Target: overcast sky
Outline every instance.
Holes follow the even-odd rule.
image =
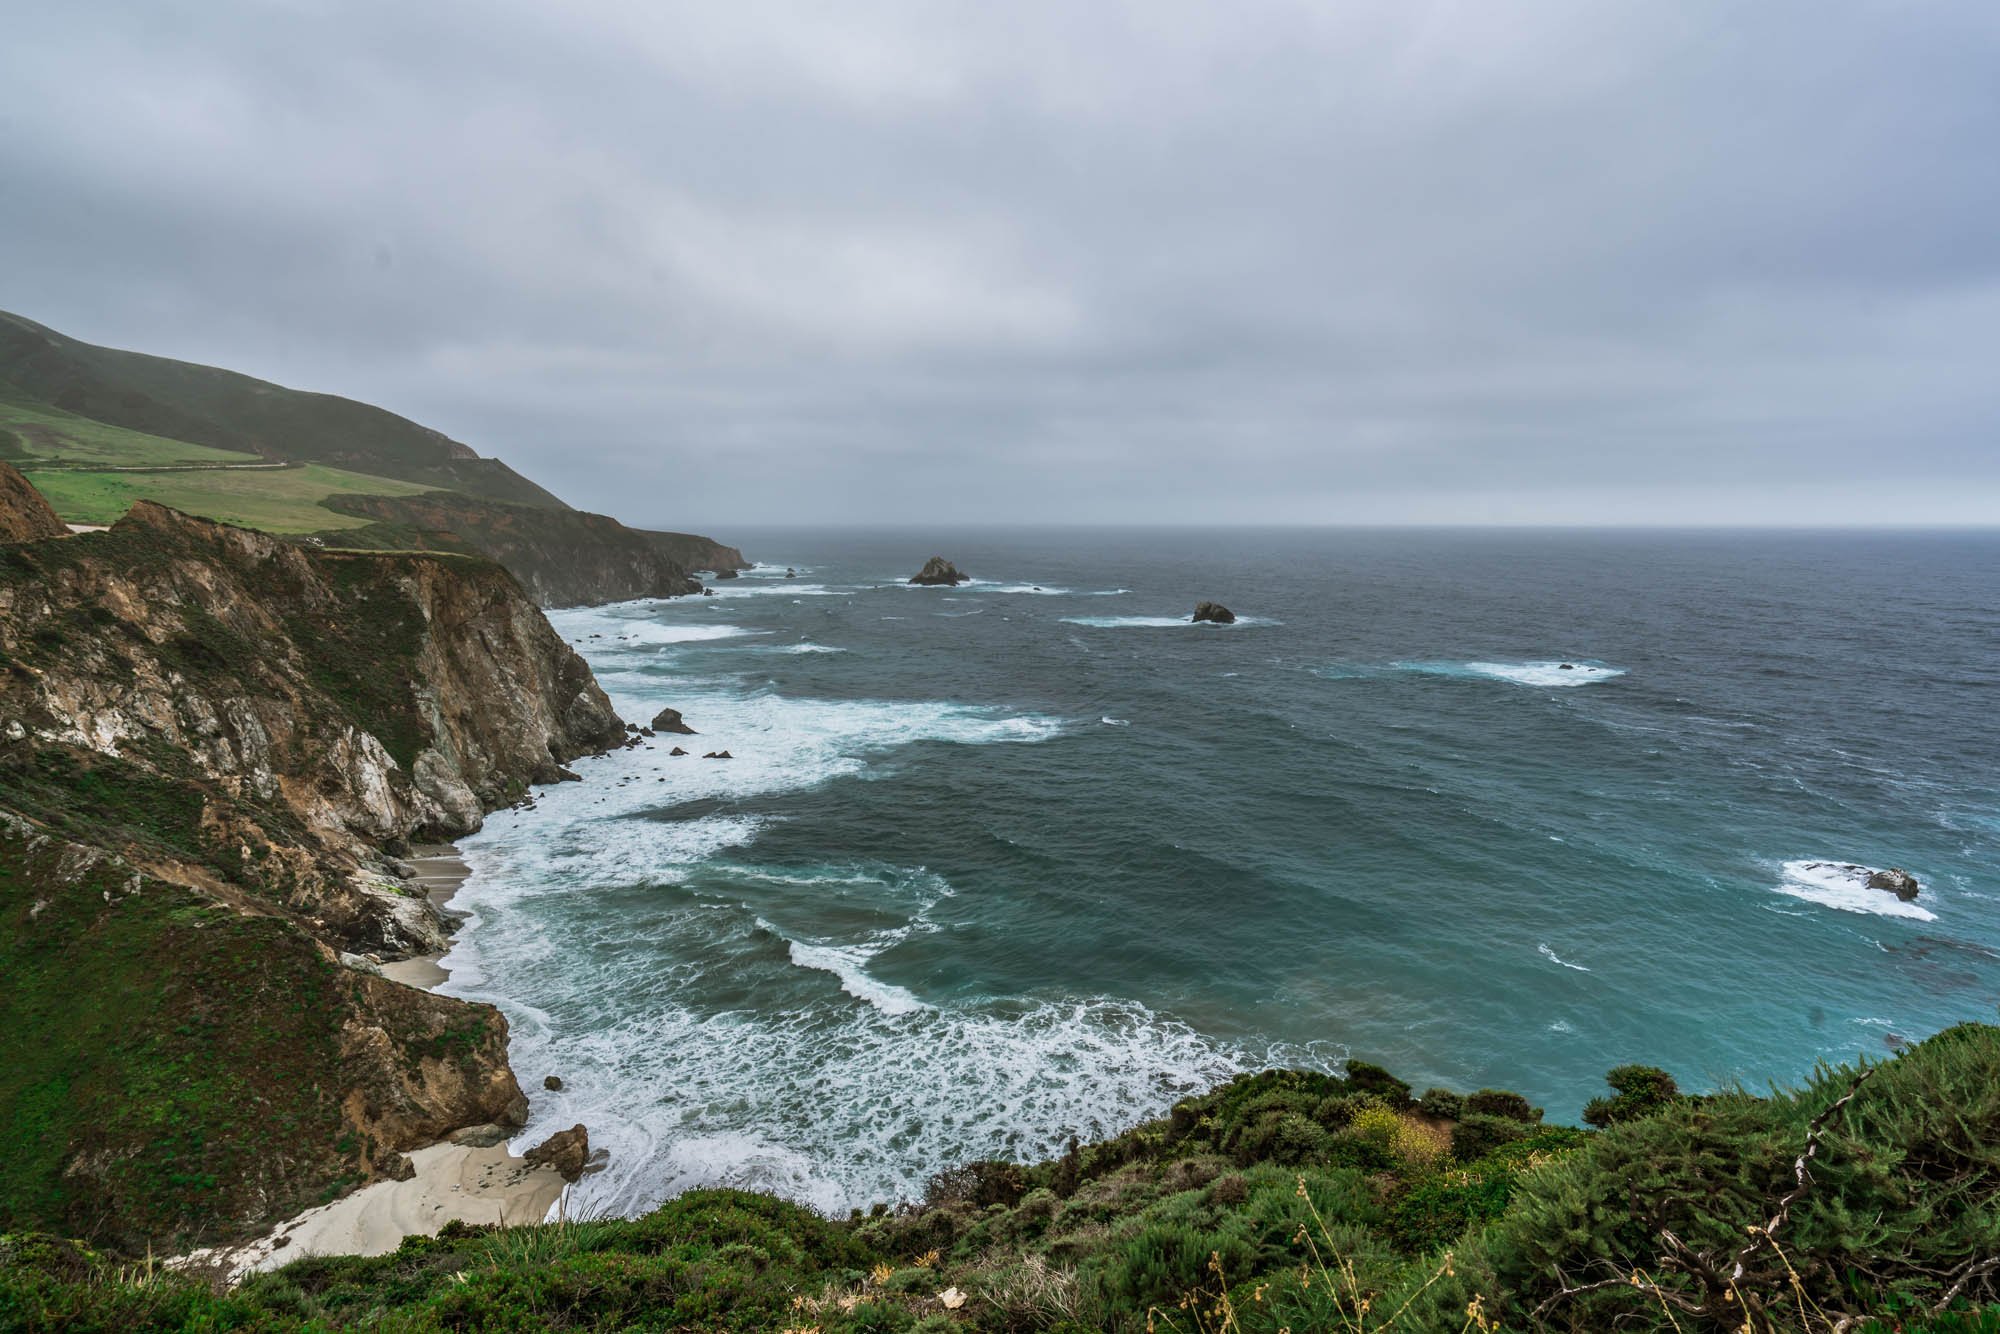
[[[2000,4],[1704,0],[1029,3],[524,0],[67,0],[12,7],[0,52],[0,305],[91,341],[172,355],[383,404],[501,457],[574,502],[634,521],[723,530],[732,522],[2000,522]]]

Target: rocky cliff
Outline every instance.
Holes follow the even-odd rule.
[[[440,492],[411,497],[341,496],[327,500],[328,509],[376,521],[368,526],[319,535],[329,545],[386,549],[440,549],[479,552],[507,567],[542,606],[592,605],[645,597],[666,597],[700,592],[697,570],[733,571],[750,567],[739,550],[698,535],[631,529],[604,514],[507,504]]]
[[[465,833],[567,759],[611,745],[625,732],[583,661],[560,640],[513,576],[485,559],[454,555],[322,552],[142,503],[110,531],[0,547],[0,967],[0,1028],[21,1058],[0,1064],[0,1158],[15,1167],[0,1189],[0,1225],[40,1222],[134,1246],[231,1237],[352,1185],[403,1170],[402,1153],[461,1126],[522,1117],[526,1106],[505,1063],[506,1024],[495,1010],[398,986],[371,973],[370,960],[435,949],[442,926],[425,896],[396,873],[405,840]]]
[[[0,461],[0,544],[39,540],[46,537],[67,535],[68,529],[43,497],[21,473],[8,464]]]

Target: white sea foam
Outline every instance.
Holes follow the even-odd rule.
[[[1779,893],[1843,911],[1924,921],[1936,921],[1936,913],[1914,902],[1903,902],[1893,892],[1868,887],[1867,879],[1880,868],[1826,861],[1798,860],[1783,862],[1781,882],[1773,888]]]
[[[687,1189],[723,1185],[778,1193],[835,1214],[876,1202],[917,1197],[930,1173],[973,1157],[1037,1158],[1057,1152],[1067,1137],[1105,1138],[1240,1070],[1275,1065],[1333,1068],[1345,1053],[1333,1048],[1238,1047],[1216,1041],[1134,1003],[1104,999],[1042,1001],[999,1012],[913,1005],[842,960],[808,949],[790,949],[788,962],[840,977],[839,997],[799,1007],[758,1000],[725,1012],[700,1012],[671,1000],[641,1008],[623,1004],[619,1023],[553,1022],[524,1011],[505,994],[465,993],[496,1001],[514,1018],[512,1060],[520,1070],[561,1070],[563,1090],[534,1089],[530,1141],[555,1125],[583,1121],[610,1155],[607,1170],[578,1183],[570,1209],[634,1216]],[[599,977],[577,981],[595,989],[651,987],[646,960],[636,954],[606,964]]]
[[[580,1120],[610,1154],[609,1169],[578,1184],[571,1210],[636,1214],[683,1190],[712,1184],[771,1190],[829,1212],[919,1194],[929,1173],[969,1157],[1034,1158],[1058,1151],[1067,1136],[1106,1137],[1249,1065],[1335,1066],[1344,1050],[1226,1044],[1126,999],[1046,996],[1017,1002],[927,998],[887,979],[897,945],[946,928],[928,917],[951,887],[922,867],[739,865],[776,816],[731,807],[861,774],[909,743],[1034,744],[1063,734],[1063,720],[942,701],[792,699],[733,678],[672,675],[630,639],[584,642],[620,714],[643,720],[664,704],[682,709],[698,737],[665,737],[575,765],[587,780],[537,790],[537,809],[499,811],[462,846],[472,871],[457,904],[475,916],[449,959],[451,992],[498,1003],[510,1017],[512,1063],[530,1077],[534,1112],[523,1142]],[[566,635],[639,632],[646,613],[623,608],[559,614]],[[561,1073],[561,1090],[540,1088],[544,1073]],[[730,750],[730,761],[700,759],[707,750]],[[696,753],[669,756],[676,741]]]
[[[1625,669],[1578,659],[1519,662],[1432,660],[1422,661],[1396,661],[1385,666],[1351,663],[1331,664],[1313,669],[1316,674],[1331,680],[1370,680],[1394,673],[1403,673],[1501,681],[1537,688],[1568,688],[1604,682],[1627,674]]]
[[[1277,623],[1269,619],[1239,615],[1233,623],[1196,622],[1187,617],[1139,616],[1089,616],[1060,618],[1065,623],[1104,629],[1127,628],[1231,629],[1239,627]]]
[[[1624,675],[1624,669],[1577,661],[1566,666],[1558,661],[1521,663],[1468,662],[1465,669],[1475,675],[1485,676],[1534,687],[1570,687],[1596,683]]]
[[[1130,726],[1130,720],[1105,716],[1100,718],[1100,722],[1105,725],[1120,727]]]
[[[640,648],[758,636],[768,632],[732,624],[691,624],[591,612],[551,612],[550,619],[562,635],[587,653],[624,648]]]
[[[759,596],[822,597],[853,596],[859,589],[852,587],[832,587],[816,583],[803,583],[790,579],[784,579],[781,574],[777,582],[746,583],[742,578],[714,584],[714,599],[724,599]]]
[[[1538,947],[1538,953],[1552,962],[1569,969],[1585,972],[1594,971],[1586,966],[1570,962],[1559,957],[1547,943],[1541,943]]]
[[[907,989],[878,981],[866,973],[866,962],[880,950],[864,946],[813,945],[792,939],[789,943],[790,958],[795,965],[831,973],[839,979],[842,991],[863,1001],[885,1014],[895,1016],[929,1008]]]
[[[847,652],[844,648],[828,646],[807,642],[773,648],[776,653],[791,655],[835,654]]]

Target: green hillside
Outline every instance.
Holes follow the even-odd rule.
[[[196,462],[188,448],[311,464],[514,503],[563,508],[562,501],[497,460],[480,458],[469,446],[383,409],[335,396],[295,390],[222,369],[83,343],[20,316],[0,312],[0,398],[9,403],[0,421],[9,438],[0,447],[36,458],[52,447],[71,459],[117,455],[120,462],[158,462],[162,454]],[[78,418],[126,433],[115,436],[77,425]],[[137,459],[128,449],[154,456]]]
[[[137,499],[151,500],[196,516],[279,534],[302,534],[363,527],[370,521],[324,508],[322,502],[337,495],[410,496],[430,490],[426,486],[311,464],[259,465],[253,467],[176,469],[163,471],[111,471],[27,469],[26,474],[68,523],[109,525],[121,517]]]
[[[8,387],[0,385],[0,457],[20,468],[95,466],[106,467],[246,463],[262,462],[258,455],[203,446],[96,421],[46,404],[12,398]]]

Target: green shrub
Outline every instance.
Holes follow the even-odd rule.
[[[1523,1123],[1540,1122],[1544,1113],[1519,1094],[1506,1090],[1482,1089],[1463,1098],[1462,1114],[1490,1116]]]
[[[1464,1112],[1465,1099],[1460,1095],[1446,1088],[1433,1088],[1426,1091],[1418,1100],[1418,1109],[1427,1115],[1446,1120],[1456,1120]]]
[[[1346,1062],[1348,1081],[1355,1091],[1373,1094],[1391,1106],[1400,1106],[1410,1100],[1411,1086],[1393,1075],[1383,1067],[1359,1060],[1351,1059]]]
[[[1502,1146],[1524,1139],[1531,1133],[1530,1126],[1520,1120],[1467,1111],[1454,1126],[1452,1137],[1452,1154],[1458,1161],[1469,1163],[1485,1157]]]
[[[1583,1110],[1582,1117],[1586,1123],[1601,1128],[1651,1115],[1681,1096],[1674,1079],[1662,1069],[1641,1065],[1621,1065],[1610,1070],[1605,1078],[1617,1095],[1611,1098],[1601,1097],[1591,1100]]]

